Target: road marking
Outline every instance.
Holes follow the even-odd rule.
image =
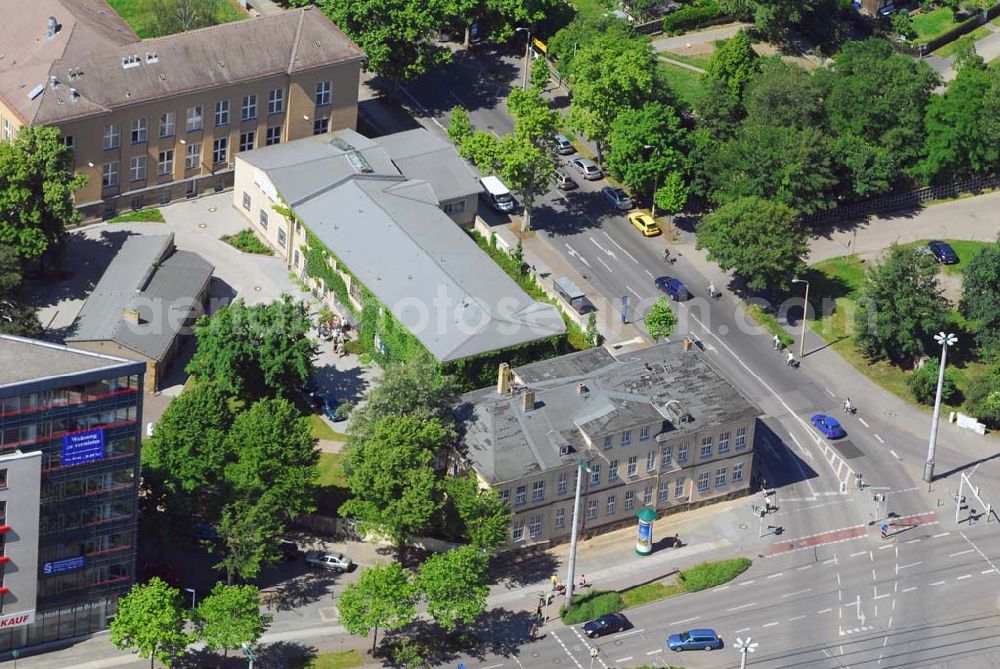
[[[604,260],[603,258],[599,257],[596,259],[611,273],[615,272],[614,271]]]
[[[960,532],[960,534],[978,553],[987,564],[995,571],[997,571],[996,565],[963,533],[965,532]]]
[[[762,624],[762,628],[766,628],[774,626],[776,626],[780,623],[778,621],[774,621],[774,622],[767,623],[763,625]]]
[[[648,656],[658,654],[663,652],[662,648],[651,651],[650,651],[645,654]]]
[[[646,272],[651,279],[655,279],[655,275],[647,269],[645,269]]]
[[[938,538],[950,535],[950,532],[945,531],[947,532],[944,532],[932,535],[931,539],[932,538]]]
[[[885,594],[875,596],[873,599],[878,600],[890,597],[892,593],[883,593]]]
[[[893,548],[895,546],[892,544],[888,544],[886,545],[881,546],[876,550],[881,550]]]
[[[873,435],[881,444],[885,444],[885,442],[877,433],[873,433]]]
[[[908,544],[916,543],[922,540],[922,539],[917,538],[919,539],[912,539],[905,542],[903,543]]]
[[[979,573],[983,574],[983,575],[992,573],[996,570],[992,569],[987,569],[989,570],[984,570]]]
[[[576,258],[583,263],[589,268],[592,268],[591,264],[583,256],[567,243],[564,243],[569,255]]]
[[[749,585],[754,583],[756,581],[753,579],[749,579],[751,580],[744,581],[737,584],[742,586],[745,585]]]
[[[756,602],[752,602],[747,604],[734,607],[727,609],[728,612],[733,612],[742,609],[754,606],[756,605]]]
[[[497,664],[493,665],[488,665],[490,666],[479,668],[482,669],[496,669],[503,666],[503,664]]]
[[[803,571],[809,569],[813,567],[813,565],[809,564],[811,565],[805,565],[797,568],[796,570],[799,571]]]
[[[806,593],[812,590],[810,589],[812,588],[805,588],[805,589],[793,592],[787,593],[780,596],[784,598],[797,595]]]
[[[643,297],[633,289],[630,286],[626,285],[626,288],[631,292],[638,298],[642,301]]]
[[[618,634],[611,637],[614,639],[618,639],[626,637],[631,635],[638,634],[644,632],[644,628],[630,631],[623,633]]]
[[[862,551],[851,554],[849,557],[853,558],[862,555],[866,554],[870,551],[864,550],[866,551]]]
[[[601,246],[599,242],[592,237],[588,237],[593,244],[598,247],[601,251],[610,256],[617,261],[617,258],[613,252]]]
[[[971,578],[972,576],[971,574],[967,574],[962,576],[957,577],[956,581],[957,580],[963,580]]]
[[[935,586],[944,585],[945,583],[945,581],[939,581],[928,584],[931,586]]]
[[[917,562],[911,563],[903,565],[897,566],[897,572],[900,570],[922,564],[922,560]]]
[[[551,634],[553,638],[557,641],[567,655],[572,659],[574,663],[579,669],[583,669],[582,665],[570,651],[569,649],[563,641],[557,634],[554,630]],[[519,666],[524,666],[518,662]],[[516,656],[513,656],[516,661]],[[574,632],[576,631],[574,628]]]
[[[616,664],[620,664],[630,660],[634,659],[633,656],[627,656],[627,657],[615,659],[614,661]]]
[[[751,629],[750,627],[745,627],[747,628],[742,628],[734,631],[734,634],[739,634],[748,631],[752,630]]]
[[[917,586],[911,586],[913,587],[906,588],[901,591],[903,593],[910,592],[917,589]]]
[[[767,579],[771,579],[779,577],[783,575],[783,572],[780,572],[773,574],[766,577]]]
[[[820,615],[831,612],[834,609],[830,608],[828,608],[821,610],[817,611],[817,615]]]
[[[832,397],[836,398],[836,395],[832,391],[825,387],[824,388],[825,392],[829,394]]]
[[[717,592],[725,590],[729,588],[731,586],[727,585],[725,585],[713,589],[712,592]]]
[[[858,419],[861,424],[865,427],[868,428],[870,427],[866,421],[862,418],[859,417]]]
[[[634,262],[637,264],[640,262],[629,252],[625,249],[605,231],[602,230],[603,234],[616,246],[624,253]]]
[[[807,616],[801,615],[798,616],[796,616],[788,618],[788,622],[791,622],[803,619]]]
[[[890,453],[898,460],[901,460],[900,456],[892,449],[890,449]]]
[[[948,557],[951,558],[970,553],[974,552],[974,549],[970,548],[963,551],[960,551],[949,555]]]
[[[669,623],[670,626],[677,625],[685,623],[694,621],[700,619],[700,616],[697,616],[690,618],[672,622]]]

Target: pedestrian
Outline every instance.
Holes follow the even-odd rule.
[[[536,615],[539,619],[542,617],[543,605],[542,601],[540,600],[537,607],[536,611]]]
[[[773,341],[773,346],[774,350],[779,350],[781,346],[781,342],[779,336],[775,334],[772,341]]]
[[[533,622],[529,630],[529,635],[531,640],[536,640],[538,632],[538,625]]]
[[[552,589],[554,592],[557,588],[558,580],[557,576],[553,574],[552,576],[551,574],[550,580],[552,585]]]
[[[579,578],[579,587],[581,588],[585,587],[589,585],[584,574],[581,574]]]
[[[791,367],[795,367],[795,358],[792,352],[790,350],[787,355],[787,357],[786,364]]]
[[[678,548],[676,547],[680,547],[679,533],[675,533],[675,535],[673,539],[673,547]]]

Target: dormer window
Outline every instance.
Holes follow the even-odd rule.
[[[140,57],[135,53],[134,55],[128,56],[122,58],[122,68],[125,69],[136,67],[140,65],[141,61]]]

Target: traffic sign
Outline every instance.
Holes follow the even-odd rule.
[[[885,523],[883,523],[880,529],[882,538],[884,539],[888,537],[889,526]]]

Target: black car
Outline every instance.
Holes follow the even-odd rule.
[[[616,613],[611,613],[585,623],[583,627],[584,633],[590,638],[595,638],[623,631],[629,628],[630,624],[623,615]]]
[[[947,264],[955,264],[959,262],[958,256],[952,247],[948,243],[941,241],[935,240],[928,242],[927,247],[931,253],[940,263]]]

